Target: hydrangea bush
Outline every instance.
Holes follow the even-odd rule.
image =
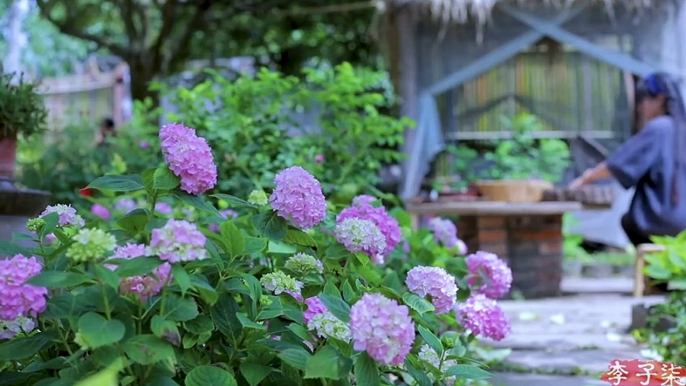
[[[491,377],[470,354],[470,344],[477,336],[502,340],[509,331],[509,323],[494,299],[507,293],[512,278],[509,270],[499,259],[483,253],[461,258],[455,245],[436,245],[439,231],[412,231],[405,211],[388,212],[374,196],[361,196],[337,214],[326,201],[320,183],[306,170],[295,165],[276,174],[274,191],[251,194],[250,201],[220,193],[207,198],[201,193],[216,184],[216,170],[206,142],[187,127],[176,125],[160,130],[166,162],[139,175],[106,175],[95,180],[87,188],[121,196],[114,208],[98,207],[83,216],[67,204],[50,207],[26,225],[34,237],[20,236],[24,246],[2,243],[0,272],[0,384],[52,386],[73,385],[184,385],[188,386],[249,385],[462,385]],[[181,208],[159,207],[172,198]],[[220,211],[211,203],[218,201],[230,207]]]

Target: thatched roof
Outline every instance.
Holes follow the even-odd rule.
[[[571,5],[576,2],[593,2],[603,6],[612,14],[614,5],[621,5],[631,9],[651,7],[661,2],[666,2],[672,0],[385,0],[386,7],[390,6],[393,7],[407,5],[412,6],[429,11],[432,16],[444,22],[450,22],[465,23],[470,20],[474,20],[477,24],[481,24],[485,23],[489,20],[493,7],[500,3],[506,3],[518,6],[529,6],[544,5],[562,9]]]

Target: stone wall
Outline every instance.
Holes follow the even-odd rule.
[[[537,298],[561,295],[560,284],[562,276],[562,247],[563,243],[562,228],[562,215],[528,216],[466,216],[462,215],[457,225],[460,237],[464,240],[471,252],[480,250],[495,253],[507,262],[513,273],[513,282],[511,294],[516,291],[520,291],[525,298]]]

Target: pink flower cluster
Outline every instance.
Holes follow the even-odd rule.
[[[413,268],[407,273],[406,284],[409,290],[422,297],[429,295],[437,313],[435,314],[449,313],[453,308],[457,300],[457,293],[458,289],[454,277],[446,272],[444,268],[437,267],[418,266]]]
[[[465,243],[458,238],[456,225],[451,220],[438,217],[434,217],[428,224],[429,228],[434,234],[434,241],[443,245],[448,248],[458,248],[459,254],[463,255],[467,253],[467,248]]]
[[[171,265],[166,262],[154,269],[151,275],[146,275],[123,278],[120,281],[120,292],[123,294],[134,294],[141,302],[145,302],[151,297],[159,293],[165,284],[171,281]],[[147,255],[146,249],[145,245],[128,243],[124,246],[119,246],[113,254],[112,259],[133,259]],[[117,266],[109,264],[105,267],[116,271]]]
[[[63,226],[69,225],[73,225],[78,227],[82,227],[86,224],[82,217],[78,215],[75,208],[71,207],[71,205],[58,204],[53,206],[47,206],[45,210],[41,214],[39,217],[42,218],[46,216],[51,213],[57,213],[59,216],[58,225]]]
[[[409,314],[409,308],[399,305],[395,300],[391,300],[379,294],[364,294],[362,298],[352,306],[350,313],[350,328],[355,350],[364,350],[375,360],[386,365],[399,365],[403,363],[412,346],[415,336],[415,325]]]
[[[326,200],[323,194],[320,182],[306,170],[299,166],[294,166],[283,170],[276,175],[274,179],[275,187],[273,192],[269,199],[271,206],[277,213],[281,217],[291,222],[294,226],[304,230],[313,228],[316,225],[323,221],[326,216]]]
[[[10,259],[0,260],[0,320],[13,321],[20,317],[35,317],[46,309],[46,296],[49,291],[45,288],[27,284],[25,282],[42,271],[42,266],[37,261],[35,257],[27,258],[19,253]]]
[[[473,292],[483,294],[492,299],[498,299],[503,297],[509,292],[513,279],[511,270],[504,261],[498,258],[495,254],[479,251],[466,258],[466,262],[469,272],[467,279],[467,283],[471,287]],[[487,279],[483,280],[482,275]]]
[[[370,221],[376,225],[384,236],[386,240],[386,246],[382,254],[383,256],[387,256],[394,250],[401,240],[402,234],[397,220],[388,214],[386,210],[383,206],[376,207],[372,206],[372,202],[376,200],[373,196],[358,196],[353,201],[353,205],[345,209],[338,215],[337,220],[339,224],[343,221],[350,218],[356,218]]]
[[[386,246],[386,240],[384,236],[376,225],[370,221],[356,218],[348,218],[338,223],[335,228],[335,234],[338,242],[344,245],[349,252],[356,253],[362,251],[371,257],[375,257],[384,253]]]
[[[110,211],[104,206],[96,203],[97,204],[92,205],[91,209],[91,213],[96,216],[105,220],[109,220],[111,217]]]
[[[495,300],[488,298],[482,294],[474,294],[466,301],[459,304],[456,308],[456,312],[458,316],[458,320],[476,336],[482,336],[494,340],[499,341],[505,338],[510,333],[511,329],[510,323],[502,309],[498,305]]]
[[[303,317],[305,324],[309,323],[315,315],[329,311],[324,304],[318,297],[314,296],[306,299],[305,303],[307,306],[307,310],[304,310]]]
[[[206,140],[197,136],[195,130],[180,124],[164,125],[160,130],[159,135],[163,155],[171,171],[181,179],[180,188],[187,193],[197,195],[201,194],[215,186],[217,181],[217,170],[211,150]]]
[[[162,228],[154,229],[152,232],[150,246],[147,252],[150,255],[157,255],[162,260],[167,261],[172,264],[184,261],[192,261],[205,259],[209,257],[205,249],[206,237],[198,229],[196,225],[187,221],[170,219]]]

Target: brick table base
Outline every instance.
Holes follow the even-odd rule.
[[[518,291],[526,298],[552,297],[561,295],[560,284],[562,276],[562,214],[548,214],[546,215],[512,215],[508,216],[496,215],[461,215],[458,224],[459,236],[467,245],[471,253],[479,250],[495,253],[508,263],[513,273],[512,293]]]

